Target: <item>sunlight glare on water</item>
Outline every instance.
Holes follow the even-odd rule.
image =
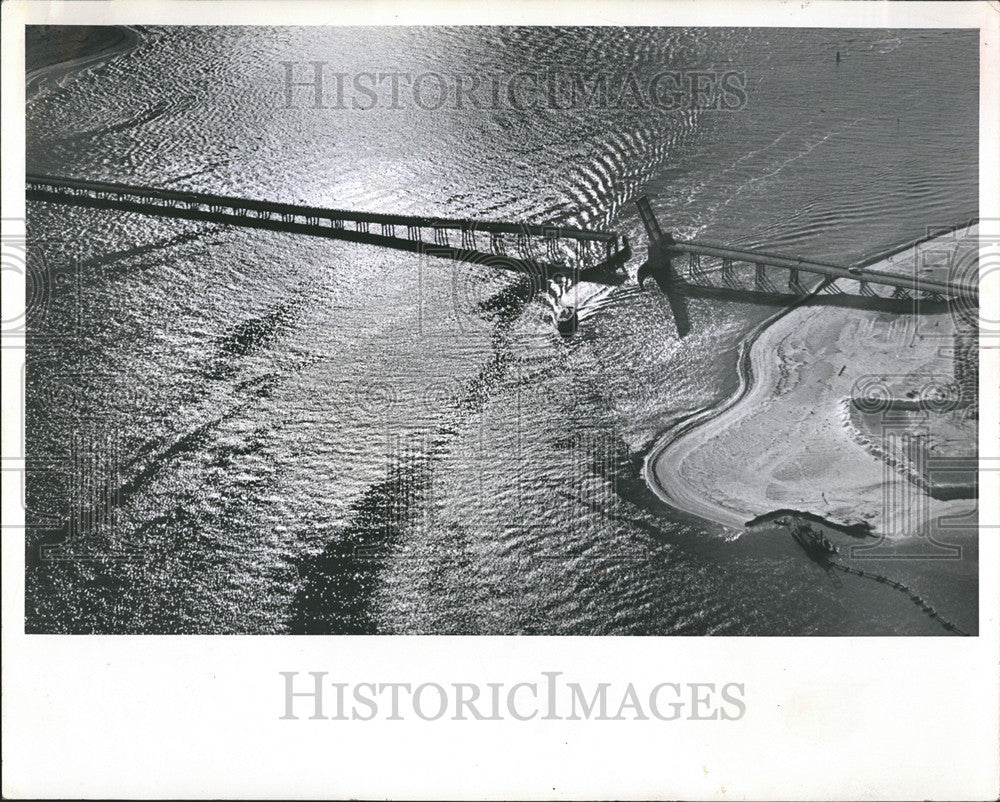
[[[509,274],[360,245],[195,222],[32,204],[28,228],[50,265],[78,270],[79,298],[57,302],[29,338],[27,426],[30,455],[63,454],[76,439],[97,441],[120,500],[101,535],[133,557],[121,560],[29,564],[26,626],[38,632],[320,632],[556,634],[838,634],[865,631],[935,634],[934,625],[874,588],[836,591],[791,549],[725,544],[716,530],[656,505],[637,474],[642,453],[670,421],[711,404],[732,389],[736,343],[774,309],[692,300],[693,334],[679,343],[666,303],[656,292],[581,286],[581,331],[565,339],[552,330],[550,303]],[[628,235],[637,251],[628,268],[634,276],[647,242],[633,202],[647,193],[665,231],[847,263],[977,215],[977,68],[975,31],[905,31],[890,45],[883,32],[854,30],[508,29],[149,28],[136,49],[34,100],[27,109],[28,171],[353,209],[606,227]],[[283,61],[302,69],[316,59],[330,72],[509,74],[526,69],[649,76],[664,70],[737,70],[746,77],[747,106],[738,111],[474,108],[311,108],[308,87],[286,108]],[[46,485],[39,478],[28,485],[31,514],[46,514]]]

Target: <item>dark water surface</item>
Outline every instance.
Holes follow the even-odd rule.
[[[582,286],[581,299],[603,307],[569,340],[554,333],[544,301],[522,279],[483,268],[308,237],[33,203],[29,206],[32,258],[44,261],[52,291],[30,325],[27,410],[29,521],[43,528],[29,537],[26,612],[28,631],[142,633],[941,634],[941,628],[888,588],[847,576],[834,579],[783,540],[725,542],[715,529],[656,505],[637,476],[636,460],[672,419],[710,405],[732,387],[738,340],[774,308],[692,300],[693,334],[679,343],[665,302],[656,294]],[[28,103],[28,171],[358,209],[613,227],[640,246],[629,268],[634,276],[646,241],[631,201],[648,193],[664,227],[703,238],[847,263],[977,215],[978,40],[976,31],[581,29],[173,29],[144,29],[138,48]],[[308,87],[285,109],[284,62],[325,61],[328,73],[393,72],[487,75],[528,70],[649,77],[665,70],[737,71],[746,77],[746,106],[739,110],[453,108],[311,109]],[[969,564],[910,566],[911,582],[939,611],[975,630],[977,586],[960,577]],[[63,542],[62,559],[41,559],[38,544]]]

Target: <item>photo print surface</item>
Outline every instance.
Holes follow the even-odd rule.
[[[26,27],[26,44],[26,632],[51,634],[976,635],[979,629],[977,508],[978,366],[979,31],[957,30],[497,27]]]

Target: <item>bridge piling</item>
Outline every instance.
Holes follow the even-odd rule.
[[[556,261],[560,258],[559,247],[559,240],[556,233],[551,231],[547,231],[545,236],[547,257],[552,261]]]
[[[805,294],[805,289],[800,280],[798,269],[791,268],[789,272],[788,288],[796,294]]]
[[[766,288],[765,265],[759,262],[755,264],[755,289],[759,291],[764,291]]]
[[[688,278],[693,281],[700,277],[700,255],[692,253],[690,253],[688,261]]]

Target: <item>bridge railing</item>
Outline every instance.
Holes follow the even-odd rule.
[[[764,270],[769,266],[789,271],[789,286],[800,292],[804,289],[799,280],[799,272],[821,275],[826,279],[819,288],[828,291],[837,279],[857,280],[861,294],[872,294],[868,284],[878,284],[895,287],[898,292],[915,291],[935,295],[958,297],[978,303],[978,287],[971,283],[875,270],[868,267],[850,267],[821,261],[770,253],[765,251],[735,248],[703,241],[677,240],[670,234],[663,233],[647,197],[640,197],[635,202],[650,243],[650,264],[666,258],[687,254],[691,261],[690,274],[701,275],[708,272],[701,268],[700,258],[704,256],[721,260],[723,280],[733,282],[733,262],[752,264],[755,268],[755,284],[759,289],[768,286]]]
[[[333,225],[347,221],[363,226],[375,223],[383,225],[415,228],[458,230],[466,233],[477,232],[519,235],[600,243],[615,251],[619,246],[619,236],[614,232],[584,229],[572,226],[433,217],[327,208],[309,205],[256,200],[224,195],[154,188],[123,184],[28,174],[26,178],[27,189],[41,193],[61,193],[119,200],[134,199],[153,205],[182,205],[187,208],[204,207],[211,211],[229,210],[238,215],[254,214],[259,217],[282,215],[326,221]]]
[[[744,250],[703,242],[676,240],[661,248],[670,255],[688,254],[718,258],[724,262],[741,262],[815,274],[834,279],[840,278],[895,287],[902,289],[975,299],[978,298],[978,288],[971,284],[940,279],[875,270],[868,268],[851,268],[815,260],[784,256],[756,250]]]

